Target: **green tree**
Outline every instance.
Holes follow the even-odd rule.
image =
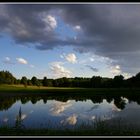
[[[93,76],[90,81],[91,83],[91,87],[96,87],[94,88],[101,87],[101,83],[102,77],[98,76]]]
[[[124,78],[123,75],[118,75],[113,77],[115,78],[113,79],[114,83],[114,87],[123,87],[123,82]]]
[[[14,84],[16,80],[16,78],[8,71],[0,71],[0,84]]]
[[[32,84],[31,80],[28,79],[27,83],[29,83],[27,84],[31,86]]]
[[[28,81],[26,77],[24,75],[21,79],[21,84],[23,84],[26,88],[27,86],[27,81]]]
[[[48,82],[47,77],[44,77],[42,82],[43,86],[48,86]]]
[[[38,80],[37,79],[34,75],[31,80],[32,84],[33,85],[37,85]]]
[[[42,86],[42,83],[38,80],[36,82],[36,87],[37,85],[40,89],[40,86]]]

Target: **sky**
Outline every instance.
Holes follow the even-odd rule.
[[[31,78],[35,76],[42,79],[45,75],[47,78],[74,77],[90,77],[95,76],[110,77],[112,78],[116,75],[122,74],[126,79],[134,75],[140,71],[140,8],[140,4],[74,4],[47,4],[0,4],[0,70],[8,70],[17,78],[24,76]]]

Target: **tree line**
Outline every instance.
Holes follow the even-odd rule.
[[[42,79],[38,79],[38,78],[34,76],[30,79],[29,79],[25,76],[24,75],[21,79],[17,79],[8,71],[0,71],[0,84],[23,84],[25,87],[30,86],[36,86],[41,87],[39,86],[52,87],[75,87],[92,88],[113,88],[130,87],[140,87],[140,72],[136,74],[137,75],[131,77],[125,80],[123,75],[117,75],[113,77],[115,78],[106,78],[99,76],[93,76],[90,78],[78,77],[72,78],[68,78],[64,77],[56,79],[49,79],[46,77],[45,77]]]

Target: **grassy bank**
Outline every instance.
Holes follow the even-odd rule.
[[[76,94],[84,93],[89,94],[94,93],[92,94],[96,93],[100,93],[100,94],[104,93],[111,94],[109,93],[113,94],[126,93],[128,94],[131,93],[135,94],[133,93],[139,93],[140,95],[140,89],[138,88],[71,88],[55,87],[43,87],[29,86],[25,88],[23,85],[0,85],[0,95],[7,93],[7,94],[10,93],[10,95],[14,94],[18,94],[20,93],[24,94],[29,93],[39,93],[37,94],[44,93],[61,93],[59,94],[66,93],[78,93]]]

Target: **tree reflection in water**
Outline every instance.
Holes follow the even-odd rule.
[[[26,127],[23,125],[22,111],[20,106],[19,111],[17,117],[16,115],[15,128],[17,128],[18,129]]]
[[[88,94],[84,93],[86,94],[64,94],[66,95],[58,94],[50,94],[44,95],[46,94],[41,94],[29,95],[31,94],[25,95],[19,95],[11,97],[10,96],[5,98],[6,97],[1,96],[0,101],[0,111],[4,110],[8,110],[15,102],[20,101],[21,101],[22,104],[26,104],[27,102],[31,101],[32,104],[36,104],[38,101],[43,100],[43,103],[46,104],[47,102],[47,100],[54,100],[63,102],[67,102],[69,100],[81,101],[91,100],[94,104],[97,103],[102,103],[105,98],[107,102],[110,103],[113,101],[116,106],[117,107],[122,110],[123,109],[125,108],[126,102],[124,99],[124,98],[128,99],[128,102],[132,102],[131,101],[138,103],[140,106],[140,95],[136,94],[136,96],[134,93],[129,95],[129,94],[127,95],[126,93],[121,95],[117,95],[112,93],[112,95],[110,94],[100,94],[102,95],[94,94]],[[21,116],[21,107],[19,110],[19,119]]]

